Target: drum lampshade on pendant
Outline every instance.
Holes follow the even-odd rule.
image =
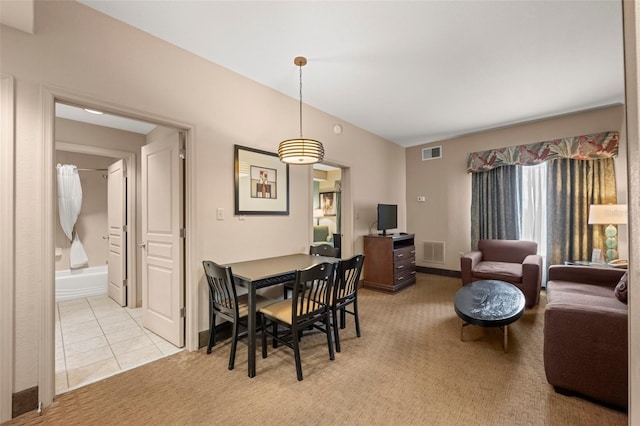
[[[322,161],[324,154],[324,148],[321,142],[311,139],[304,138],[302,132],[302,66],[306,65],[307,61],[305,57],[296,57],[293,63],[299,67],[300,77],[299,107],[300,137],[283,141],[279,145],[278,150],[278,154],[280,161],[291,164],[312,164]]]

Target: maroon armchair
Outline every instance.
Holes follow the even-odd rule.
[[[538,304],[541,287],[542,271],[542,257],[537,254],[537,243],[532,241],[484,239],[479,241],[477,250],[468,252],[460,258],[461,268],[462,284],[466,285],[474,281],[483,280],[498,280],[508,282],[519,288],[524,294],[527,309]]]

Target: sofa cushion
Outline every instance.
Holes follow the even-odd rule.
[[[625,271],[625,273],[620,279],[614,290],[614,293],[617,299],[626,304],[627,304],[627,274]]]
[[[547,287],[547,306],[566,306],[578,310],[583,310],[620,311],[626,311],[627,307],[617,299],[611,296],[611,288],[602,286],[560,281],[549,281]]]
[[[491,261],[481,261],[473,270],[473,276],[474,280],[481,279],[492,279],[506,281],[512,283],[521,283],[523,271],[522,264],[518,263],[499,262]]]
[[[547,285],[548,291],[548,298],[553,296],[556,293],[584,294],[588,294],[601,297],[607,297],[611,298],[611,294],[612,288],[610,287],[593,284],[588,284],[569,281],[564,281],[556,280],[554,281],[549,281]]]

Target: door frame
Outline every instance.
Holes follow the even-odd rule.
[[[137,172],[136,159],[136,154],[132,152],[116,150],[72,143],[61,141],[55,141],[55,151],[61,151],[102,156],[125,160],[127,181],[127,206],[126,210],[127,224],[127,240],[126,244],[127,256],[127,307],[131,308],[135,308],[137,293],[137,282],[136,278],[137,260],[137,252],[135,244],[137,232],[136,220],[136,200],[137,196],[136,189]],[[54,224],[56,219],[54,216]]]
[[[0,423],[10,420],[12,415],[12,402],[14,367],[14,319],[15,253],[14,236],[15,232],[14,213],[14,172],[15,118],[14,111],[15,94],[14,77],[4,74],[0,74],[0,108],[2,112],[0,126],[0,229],[3,237],[0,242],[0,263],[2,267],[0,271],[0,375],[2,379],[0,383]]]
[[[352,186],[351,167],[345,163],[326,158],[321,163],[341,169],[341,231],[342,237],[340,254],[342,258],[347,258],[352,256],[356,252],[354,236],[354,226],[353,203],[351,187]],[[310,218],[311,222],[309,229],[313,229],[314,222],[313,215],[313,199],[314,195],[313,178],[313,168],[309,166],[310,174],[309,179],[310,183],[309,205],[311,210],[307,216]],[[311,245],[313,242],[312,231],[310,237]]]
[[[196,157],[194,130],[194,125],[161,117],[145,111],[136,110],[113,104],[72,91],[44,84],[41,89],[42,111],[42,163],[41,174],[43,206],[41,227],[43,232],[42,256],[43,260],[40,297],[39,336],[39,358],[41,367],[38,374],[38,382],[39,404],[46,406],[51,404],[55,395],[55,260],[55,229],[54,225],[55,180],[54,165],[56,145],[55,140],[55,103],[59,101],[96,109],[127,117],[178,129],[185,132],[185,145],[186,149],[184,193],[185,201],[185,226],[188,230],[185,240],[185,256],[184,285],[186,309],[185,328],[185,341],[187,350],[193,351],[198,349],[198,291],[195,271],[193,271],[191,257],[195,250],[195,239],[190,237],[195,221],[194,195],[196,168],[189,160]]]

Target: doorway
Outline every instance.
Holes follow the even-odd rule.
[[[178,318],[177,331],[171,340],[175,346],[145,326],[144,312],[154,310],[148,302],[150,292],[145,284],[147,257],[141,242],[145,214],[141,213],[146,195],[146,188],[138,172],[146,147],[153,146],[158,139],[166,139],[167,134],[183,135],[179,138],[184,143],[184,131],[108,114],[100,114],[104,120],[96,123],[96,118],[88,115],[83,119],[83,114],[93,114],[75,106],[56,102],[57,115],[54,136],[57,162],[76,163],[82,174],[93,178],[93,186],[87,187],[88,204],[82,203],[90,218],[91,226],[78,220],[80,236],[86,235],[85,244],[91,263],[104,264],[115,263],[110,242],[114,234],[106,219],[109,208],[95,199],[101,190],[105,198],[113,191],[99,185],[103,175],[111,179],[109,166],[121,162],[128,173],[124,186],[122,238],[117,247],[122,248],[123,266],[120,274],[116,274],[124,289],[123,297],[117,303],[107,294],[96,294],[55,303],[54,309],[55,325],[55,394],[93,382],[108,376],[179,351],[185,340],[184,316]],[[180,257],[175,275],[178,279],[178,296],[171,301],[180,304],[172,310],[184,313],[184,258],[185,248],[178,250]],[[177,184],[180,205],[175,207],[183,220],[184,202],[184,179]],[[176,150],[181,152],[180,164],[183,164],[185,146],[177,146]],[[59,228],[58,215],[54,213],[52,224],[54,229]],[[55,243],[57,256],[61,240],[56,236]],[[112,140],[125,138],[120,146]],[[56,259],[55,271],[62,269]],[[182,238],[179,244],[186,245],[186,238]],[[185,228],[182,219],[177,228]],[[113,280],[109,278],[109,290]]]
[[[342,237],[343,233],[342,224],[343,201],[342,192],[342,169],[331,165],[321,163],[313,164],[313,236],[312,245],[325,244],[331,245],[338,249],[338,253],[342,254]]]

